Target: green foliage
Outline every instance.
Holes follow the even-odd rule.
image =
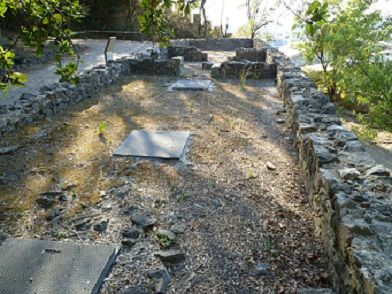
[[[361,126],[357,127],[354,127],[352,130],[357,136],[360,140],[370,143],[373,143],[377,137],[377,131],[367,126]]]
[[[158,243],[159,241],[160,246],[164,248],[168,248],[172,246],[175,242],[175,241],[170,239],[165,235],[164,235],[157,233]]]
[[[103,136],[107,129],[108,125],[106,121],[103,121],[99,123],[98,128],[98,134],[99,136]]]
[[[173,30],[169,24],[168,17],[168,10],[172,8],[173,5],[176,5],[179,12],[184,15],[189,15],[192,8],[194,8],[198,5],[198,1],[182,0],[140,0],[140,6],[143,11],[143,15],[139,16],[139,21],[141,32],[148,36],[153,40],[158,40],[160,47],[168,46],[170,38],[173,36]]]
[[[352,0],[342,3],[330,0],[317,0],[310,3],[304,15],[297,18],[296,28],[300,30],[304,40],[300,45],[308,62],[320,61],[322,68],[322,73],[317,80],[321,88],[327,92],[332,99],[339,98],[369,110],[366,123],[373,127],[392,130],[392,61],[383,57],[380,42],[389,40],[392,32],[392,25],[390,20],[384,20],[378,11],[370,12],[369,7],[375,1],[367,0]]]
[[[78,55],[76,58],[77,63],[73,62],[63,65],[62,61],[64,57],[77,55],[77,52],[71,41],[72,32],[69,28],[71,22],[78,22],[85,14],[85,9],[79,4],[79,0],[0,0],[0,17],[5,17],[6,14],[14,20],[18,22],[18,29],[16,41],[8,48],[4,48],[0,45],[0,70],[1,74],[0,87],[1,90],[6,90],[9,85],[22,85],[26,80],[25,76],[13,70],[15,56],[12,51],[18,40],[22,41],[24,45],[34,48],[38,56],[42,54],[46,42],[50,39],[54,40],[52,41],[58,68],[56,73],[61,75],[61,80],[75,81],[74,75],[77,69]]]

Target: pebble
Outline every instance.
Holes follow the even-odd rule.
[[[122,294],[149,294],[149,291],[145,288],[141,286],[131,286],[122,291]]]
[[[159,251],[155,253],[155,256],[159,257],[163,262],[173,262],[171,263],[181,262],[185,260],[185,254],[182,252],[178,250],[168,250],[166,251]]]
[[[107,219],[108,220],[103,220],[98,223],[93,225],[93,230],[99,232],[103,232],[107,230],[109,220]]]
[[[255,276],[259,277],[267,274],[271,267],[269,263],[260,263],[256,265],[254,271]]]
[[[153,217],[149,216],[149,215],[147,212],[137,209],[131,212],[131,221],[135,224],[141,226],[143,229],[147,229],[151,227],[156,223],[156,219]]]
[[[170,228],[170,231],[177,234],[181,234],[185,232],[186,228],[186,224],[182,223],[175,223],[177,224],[173,224]]]
[[[123,230],[122,231],[122,235],[127,238],[138,239],[140,237],[141,233],[141,231],[135,228],[128,228]]]
[[[137,242],[137,240],[136,239],[128,238],[130,239],[125,239],[121,241],[121,244],[126,247],[130,247],[129,248],[134,246]]]
[[[268,161],[266,165],[268,170],[272,170],[273,171],[277,169],[277,167],[272,163]]]
[[[148,272],[148,276],[154,281],[155,287],[155,293],[167,294],[169,286],[171,282],[170,276],[166,270],[167,269],[160,269],[158,270],[151,270]]]
[[[0,148],[0,155],[4,155],[14,153],[18,148],[19,150],[20,146],[15,145],[17,146],[4,147]]]

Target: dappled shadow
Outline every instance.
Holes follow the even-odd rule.
[[[307,197],[296,163],[296,154],[284,126],[276,123],[282,106],[276,97],[273,82],[247,81],[243,90],[239,81],[214,81],[216,87],[213,92],[167,92],[168,85],[174,82],[176,78],[133,76],[121,86],[114,86],[105,93],[81,103],[47,121],[38,122],[7,137],[6,142],[23,146],[15,154],[0,157],[1,173],[15,173],[18,177],[10,179],[0,197],[7,201],[8,215],[4,216],[1,226],[17,236],[51,238],[50,226],[45,219],[44,211],[37,208],[35,200],[38,195],[58,185],[75,193],[76,198],[63,205],[66,212],[64,217],[73,217],[83,213],[82,203],[95,207],[99,201],[99,191],[122,186],[127,182],[133,183],[120,206],[140,205],[154,212],[163,228],[176,217],[186,221],[188,229],[178,242],[187,255],[186,264],[190,272],[178,273],[175,268],[170,268],[175,290],[190,286],[189,291],[195,293],[263,293],[283,291],[294,292],[297,287],[328,286],[328,279],[321,276],[327,271],[319,240],[314,236],[311,211],[305,201]],[[182,164],[169,161],[138,160],[112,157],[112,151],[135,129],[192,131],[192,140],[186,162]],[[261,262],[271,263],[271,271],[265,276],[256,279],[252,273],[255,265]],[[102,120],[108,123],[104,144],[98,139],[97,126]],[[112,237],[99,242],[121,242],[118,230]],[[133,274],[126,271],[119,285],[125,285]],[[48,134],[40,138],[33,138],[32,134],[42,129]],[[277,167],[276,171],[266,169],[266,161],[272,161]],[[16,208],[22,208],[22,215],[15,215]],[[191,273],[197,274],[190,280]]]

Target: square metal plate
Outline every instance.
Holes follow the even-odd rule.
[[[190,132],[186,131],[153,131],[137,130],[132,132],[122,144],[112,153],[117,156],[123,156],[146,157],[169,159],[180,159],[184,152],[188,140],[190,136]]]
[[[40,240],[7,239],[0,247],[0,293],[15,294],[29,294],[38,293],[43,294],[74,293],[89,294],[98,292],[118,253],[118,249],[110,246],[99,246]]]
[[[176,83],[171,86],[171,90],[175,90],[180,91],[178,90],[185,91],[207,91],[211,89],[212,83],[210,80],[178,80]]]

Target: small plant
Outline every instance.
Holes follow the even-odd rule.
[[[181,205],[183,205],[186,199],[186,197],[185,193],[181,193],[178,195],[177,202]]]
[[[65,232],[59,231],[55,231],[52,233],[52,237],[58,240],[60,240],[68,238],[68,234]]]
[[[172,246],[174,244],[174,240],[169,239],[166,235],[163,235],[158,233],[157,236],[160,246],[164,248],[168,248]]]
[[[105,132],[106,132],[108,125],[106,121],[103,121],[99,123],[98,128],[98,135],[101,137],[103,137]]]
[[[279,254],[278,250],[276,248],[273,240],[272,240],[268,235],[266,244],[267,250],[268,252],[271,257],[276,258]]]
[[[240,76],[240,87],[241,91],[246,91],[246,87],[244,86],[246,86],[247,72],[244,68],[242,71],[241,69]]]
[[[374,142],[377,137],[377,132],[376,130],[371,128],[368,126],[363,126],[359,127],[353,127],[352,131],[356,134],[361,141],[364,141],[370,143],[374,143]]]
[[[74,201],[77,197],[77,193],[73,191],[71,195],[71,196]]]
[[[248,170],[246,175],[246,179],[252,179],[257,177],[253,169],[249,169],[251,170]]]

